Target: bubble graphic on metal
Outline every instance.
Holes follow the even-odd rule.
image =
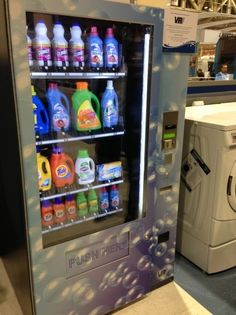
[[[154,250],[156,246],[157,245],[152,243],[148,248],[148,251],[151,256],[154,252]]]
[[[131,5],[135,12],[136,11],[140,13],[143,13],[147,11],[147,7],[143,6]]]
[[[151,228],[147,230],[144,234],[143,239],[146,241],[150,241],[150,240],[153,236],[153,231]]]
[[[140,224],[132,226],[130,233],[130,241],[131,239],[130,247],[132,248],[137,246],[142,240],[142,239],[144,232],[144,228],[143,224]]]
[[[130,268],[127,262],[121,262],[123,263],[119,264],[116,270],[116,273],[121,277],[125,275],[130,272]]]
[[[42,282],[46,277],[48,273],[48,272],[47,268],[43,265],[37,264],[38,265],[34,265],[33,269],[34,277],[35,282],[38,283]]]
[[[155,247],[154,252],[154,253],[156,257],[161,257],[166,253],[167,249],[167,243],[163,243],[165,242],[159,244]]]
[[[120,276],[115,272],[112,272],[112,273],[109,278],[108,281],[108,285],[112,287],[115,287],[121,284],[122,280],[122,277],[118,277]]]
[[[91,11],[88,15],[88,17],[98,18],[102,18],[109,19],[109,17],[106,12],[97,10],[95,10]]]
[[[174,102],[170,102],[166,104],[166,110],[173,111],[178,111],[179,110],[179,106]]]
[[[77,5],[73,4],[73,1],[67,0],[63,0],[64,4],[66,5],[66,9],[72,11],[76,10],[76,6]]]
[[[108,288],[108,284],[103,282],[101,283],[100,283],[98,288],[100,289],[98,290],[104,291]]]
[[[87,284],[82,288],[76,291],[73,295],[73,301],[75,304],[82,305],[86,305],[88,304],[94,299],[95,295],[95,291],[91,286]]]
[[[37,294],[35,294],[35,303],[38,304],[41,302],[41,297]]]
[[[175,256],[175,248],[172,248],[170,249],[166,252],[165,261],[166,264],[170,264],[174,262]]]
[[[158,13],[159,12],[155,9],[153,7],[150,11],[150,15],[153,17],[156,17]]]
[[[151,256],[146,255],[142,257],[141,257],[137,263],[137,269],[141,271],[147,271],[152,269],[152,260]]]
[[[139,285],[134,287],[129,290],[126,296],[127,303],[128,303],[134,300],[142,297],[145,291],[143,286],[142,286]]]
[[[177,222],[177,215],[178,205],[177,203],[173,205],[172,205],[170,209],[168,211],[164,216],[165,226],[168,227],[172,227],[176,226]]]
[[[162,175],[167,173],[168,171],[168,170],[165,166],[161,165],[158,165],[156,169],[156,170],[159,174],[163,174]]]
[[[122,297],[121,297],[116,301],[114,306],[116,307],[114,308],[119,308],[125,305],[126,303],[126,297],[124,296]]]
[[[97,307],[91,311],[88,315],[102,315],[106,314],[111,311],[111,308],[109,306],[105,305],[101,305]]]
[[[112,271],[110,271],[108,272],[104,275],[102,282],[104,283],[107,283],[109,279],[109,278],[112,274]]]
[[[159,234],[163,229],[165,225],[165,224],[164,220],[160,219],[158,219],[154,224],[152,228],[153,233],[155,234]]]
[[[129,273],[124,277],[123,281],[122,285],[123,283],[124,288],[129,289],[136,285],[137,285],[139,278],[139,274],[137,272],[133,271]]]
[[[70,298],[71,288],[69,287],[65,287],[65,279],[61,277],[62,278],[58,278],[51,281],[47,284],[43,292],[44,299],[49,302],[56,303],[62,302]]]
[[[177,68],[180,64],[180,60],[181,60],[180,54],[171,54],[167,60],[165,58],[164,63],[165,68],[167,68],[169,70],[173,70]]]
[[[173,266],[170,264],[167,265],[162,268],[162,269],[157,272],[157,278],[161,281],[162,281],[173,276]]]
[[[75,311],[77,310],[73,310],[69,312],[68,315],[79,315],[79,312]]]

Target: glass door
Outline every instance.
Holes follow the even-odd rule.
[[[33,110],[38,171],[39,193],[41,208],[43,247],[46,247],[146,216],[145,193],[149,106],[148,92],[150,88],[149,77],[153,28],[149,25],[94,19],[27,12],[26,16],[28,55],[31,77]]]

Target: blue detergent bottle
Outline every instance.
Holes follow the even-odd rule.
[[[107,28],[106,32],[106,36],[104,42],[104,60],[105,68],[109,70],[118,68],[119,62],[118,43],[114,36],[112,28]]]
[[[97,27],[92,25],[90,35],[88,36],[87,43],[88,64],[88,65],[91,69],[95,69],[98,70],[103,67],[103,42],[101,38],[98,35]]]
[[[60,132],[65,132],[69,130],[70,128],[71,123],[70,112],[70,106],[69,101],[65,94],[61,92],[58,88],[58,85],[55,83],[49,83],[47,94],[46,94],[49,106],[49,112],[51,127],[51,131]]]
[[[49,119],[48,114],[42,102],[38,96],[37,96],[33,85],[31,86],[32,94],[33,113],[34,115],[34,127],[36,136],[44,135],[48,134],[49,130]]]
[[[102,97],[101,103],[102,119],[103,127],[106,128],[112,128],[118,125],[119,109],[118,98],[116,93],[113,87],[113,82],[112,80],[108,80],[106,89]]]

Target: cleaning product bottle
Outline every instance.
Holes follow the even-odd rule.
[[[70,63],[70,65],[76,69],[78,69],[83,70],[84,66],[84,43],[82,39],[81,38],[81,29],[79,25],[73,25],[70,29],[71,34],[71,38],[69,42]]]
[[[65,186],[67,185],[71,185],[74,181],[75,172],[74,169],[74,163],[70,156],[63,152],[63,149],[60,147],[54,147],[53,150],[50,160],[50,163],[52,175],[52,179],[54,184],[56,188],[60,188]]]
[[[78,213],[79,218],[80,217],[84,217],[88,215],[88,209],[87,200],[83,192],[80,192],[77,194],[76,201]]]
[[[119,208],[120,201],[119,192],[119,191],[116,185],[112,185],[110,188],[109,197],[110,204],[110,208],[111,210],[115,210]]]
[[[66,211],[67,219],[71,221],[74,220],[72,221],[76,220],[77,216],[77,210],[76,203],[75,199],[73,195],[67,195],[65,198],[65,207]]]
[[[103,67],[103,42],[99,36],[98,35],[97,27],[92,25],[90,35],[88,36],[87,43],[88,64],[89,67],[94,70],[98,70]]]
[[[32,94],[32,99],[34,118],[34,127],[36,136],[38,136],[48,134],[49,130],[49,119],[48,114],[43,104],[38,96],[37,96],[33,85],[31,86]]]
[[[89,190],[87,198],[88,202],[89,209],[89,213],[92,214],[98,213],[98,200],[97,195],[94,189],[90,189],[92,190]]]
[[[44,227],[48,227],[53,225],[54,224],[54,220],[53,209],[51,202],[48,200],[43,200],[41,206],[41,218],[42,224]]]
[[[54,201],[53,206],[54,215],[55,223],[62,224],[65,222],[66,218],[65,206],[63,202],[61,197],[56,197]]]
[[[51,189],[52,179],[50,165],[48,160],[45,156],[41,155],[39,147],[36,147],[37,157],[36,155],[37,160],[38,176],[38,180],[39,190],[42,191],[46,191]]]
[[[35,27],[35,37],[33,41],[33,46],[37,65],[44,70],[48,70],[50,69],[48,68],[52,66],[51,49],[51,44],[49,39],[47,36],[47,28],[43,20],[39,20],[41,21],[38,21]]]
[[[106,32],[106,36],[104,42],[104,60],[105,68],[109,70],[118,68],[119,62],[118,47],[118,43],[114,36],[112,28],[107,28]]]
[[[28,62],[30,67],[33,66],[33,61],[32,46],[32,41],[30,37],[29,37],[27,33],[28,29],[28,26],[26,26],[26,35],[27,39],[28,55]]]
[[[53,61],[54,66],[57,68],[65,70],[67,69],[69,65],[68,56],[68,43],[66,40],[64,36],[64,29],[61,23],[58,22],[54,24],[53,31],[54,36],[52,41]]]
[[[93,93],[88,90],[88,82],[76,82],[76,90],[72,96],[73,111],[74,123],[74,129],[80,131],[87,131],[99,129],[101,128],[100,115],[100,104],[98,99]]]
[[[116,93],[113,87],[113,82],[112,80],[108,80],[106,89],[102,97],[101,103],[102,119],[103,127],[106,128],[112,128],[118,125],[119,109],[118,98]]]
[[[89,157],[87,150],[79,150],[75,164],[75,173],[77,174],[78,178],[78,183],[81,185],[86,185],[91,183],[94,182],[95,178],[95,164],[93,160]]]
[[[65,94],[61,92],[58,88],[58,85],[55,83],[49,83],[49,85],[48,90],[46,95],[47,97],[49,108],[49,113],[51,125],[51,131],[60,132],[65,132],[69,130],[71,121],[70,118],[70,108],[69,101]]]
[[[109,197],[106,187],[102,187],[99,195],[100,207],[100,212],[103,213],[109,211]]]

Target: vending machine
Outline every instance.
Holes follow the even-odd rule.
[[[0,50],[1,70],[0,105],[2,139],[1,162],[1,191],[4,208],[0,244],[5,244],[3,260],[24,314],[51,315],[102,315],[119,308],[143,296],[151,290],[172,280],[175,255],[175,240],[185,100],[189,55],[185,54],[161,52],[164,10],[96,0],[91,1],[55,0],[10,0],[1,2],[1,39]]]

